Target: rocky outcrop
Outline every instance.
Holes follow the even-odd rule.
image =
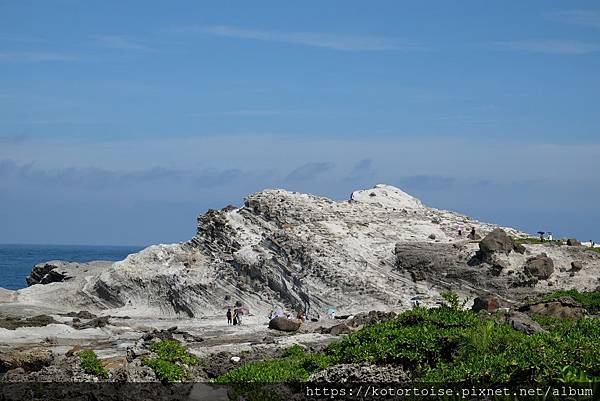
[[[66,268],[69,264],[69,262],[59,261],[50,261],[48,262],[40,263],[35,265],[30,275],[26,279],[27,285],[44,284],[55,282],[62,282],[71,279],[72,277]]]
[[[501,306],[500,300],[496,297],[488,295],[484,295],[478,297],[474,299],[474,302],[472,308],[473,312],[478,312],[484,310],[491,313],[499,309]]]
[[[589,314],[587,311],[581,304],[569,297],[562,297],[552,301],[539,302],[523,306],[519,310],[527,313],[548,316],[556,318],[561,318],[578,319]]]
[[[0,374],[9,370],[21,368],[26,372],[37,371],[46,366],[48,366],[54,361],[54,355],[50,349],[42,348],[33,348],[35,349],[10,351],[6,352],[0,352]]]
[[[566,244],[569,246],[581,246],[581,242],[575,238],[569,238],[568,240],[567,238]]]

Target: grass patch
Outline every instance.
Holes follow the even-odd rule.
[[[108,373],[106,369],[102,365],[96,354],[93,350],[83,350],[78,353],[80,360],[80,365],[85,372],[102,378],[108,378]]]
[[[157,358],[144,358],[142,361],[143,364],[150,367],[161,381],[169,383],[186,380],[190,377],[188,366],[198,365],[201,361],[196,357],[191,355],[179,341],[171,339],[165,339],[153,344],[150,349],[157,354]]]
[[[540,238],[532,237],[527,237],[525,238],[513,238],[514,242],[518,244],[537,244],[548,245],[548,246],[552,245],[561,246],[565,244],[560,240],[551,240],[553,241],[547,240],[541,241],[541,239]]]
[[[296,345],[284,351],[283,359],[277,359],[253,362],[248,363],[233,369],[217,378],[216,383],[259,383],[266,384],[293,383],[302,382],[306,381],[311,374],[326,368],[330,363],[330,358],[325,355],[310,353],[305,352],[302,348]]]

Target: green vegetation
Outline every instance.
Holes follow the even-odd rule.
[[[514,329],[509,325],[491,320],[482,320],[475,313],[447,306],[435,309],[416,308],[402,314],[396,320],[367,327],[330,346],[327,350],[333,361],[347,363],[367,361],[372,363],[401,365],[407,370],[411,371],[416,382],[460,382],[472,384],[535,383],[557,383],[577,376],[578,380],[591,381],[600,380],[600,365],[597,352],[600,347],[600,319],[583,319],[576,321],[562,321],[540,320],[549,332],[527,335]]]
[[[576,290],[562,290],[546,295],[537,301],[551,301],[563,297],[570,297],[581,304],[581,305],[591,313],[595,314],[600,312],[600,292],[597,291],[593,292],[580,292]]]
[[[200,362],[198,358],[190,354],[179,341],[171,339],[165,339],[155,343],[151,347],[151,351],[157,354],[158,358],[143,358],[143,364],[150,367],[161,381],[171,383],[188,379],[190,375],[187,366],[198,365]]]
[[[108,378],[108,373],[106,369],[102,365],[96,354],[93,350],[83,350],[78,353],[80,360],[80,365],[85,372],[102,378]]]
[[[528,237],[524,238],[514,238],[514,242],[518,244],[536,244],[549,245],[547,246],[553,245],[560,246],[564,243],[560,240],[553,240],[551,241],[547,240],[541,241],[541,239],[536,237]]]
[[[330,363],[330,358],[325,355],[315,354],[306,352],[300,347],[295,345],[285,351],[282,359],[277,359],[254,362],[250,362],[232,370],[217,378],[217,383],[269,383],[274,384],[306,381],[310,374],[326,368]]]

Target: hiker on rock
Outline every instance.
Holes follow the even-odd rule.
[[[232,324],[232,313],[231,308],[228,308],[226,315],[227,319],[227,324],[230,325]]]
[[[237,325],[238,323],[238,310],[236,307],[233,312],[232,323],[233,325]]]
[[[476,236],[476,232],[475,227],[472,227],[470,232],[469,237],[472,240],[474,240]]]

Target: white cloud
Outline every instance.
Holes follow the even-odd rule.
[[[66,61],[77,61],[84,60],[82,56],[75,54],[62,53],[52,52],[15,52],[13,53],[0,53],[0,62],[43,62]]]
[[[215,36],[271,42],[275,42],[295,44],[346,51],[374,51],[397,50],[405,51],[416,50],[424,50],[424,47],[415,43],[391,38],[367,35],[347,35],[309,32],[283,32],[242,28],[224,25],[211,25],[209,26],[192,27],[183,29],[185,31],[200,32]]]
[[[508,50],[522,51],[540,53],[563,55],[580,55],[592,53],[600,51],[600,43],[596,43],[573,40],[549,39],[532,39],[528,40],[517,40],[500,42],[496,43],[498,47]]]
[[[569,10],[552,10],[545,15],[547,19],[560,22],[584,26],[596,27],[600,27],[600,11],[595,10],[575,9]]]

